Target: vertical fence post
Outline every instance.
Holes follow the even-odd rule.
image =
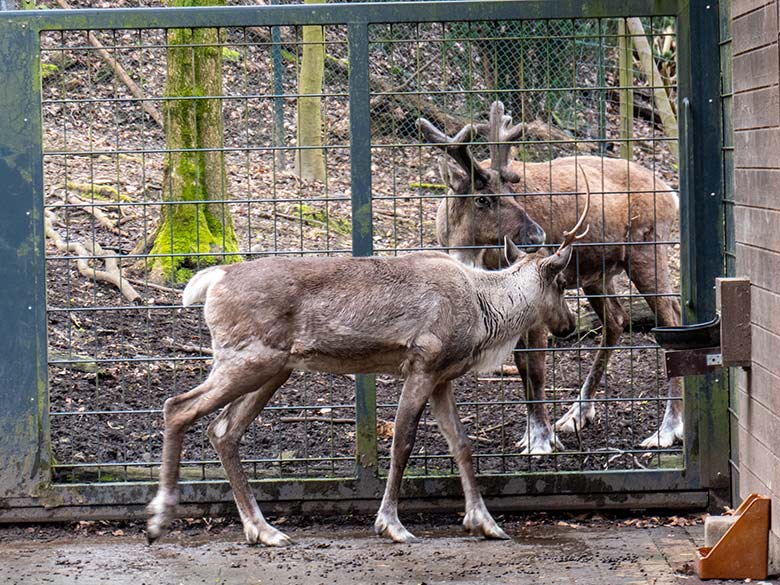
[[[0,337],[0,498],[34,496],[49,479],[49,443],[44,262],[42,154],[40,90],[40,57],[38,31],[32,30],[27,19],[5,18],[0,12],[0,67],[3,71],[3,81],[0,92],[0,197],[3,207],[0,217],[0,319],[2,330]]]
[[[733,82],[731,0],[719,0],[720,18],[720,49],[721,84],[722,134],[723,195],[724,231],[724,271],[727,276],[736,276],[736,240],[734,220],[734,138],[733,115]],[[731,453],[729,470],[731,477],[731,505],[739,502],[740,488],[739,479],[739,418],[738,397],[736,393],[736,378],[733,370],[729,370],[728,382],[730,405],[730,439]]]
[[[281,42],[281,28],[277,26],[271,27],[273,81],[274,105],[274,112],[273,143],[276,148],[275,153],[276,166],[280,170],[286,170],[286,159],[283,147],[285,143],[284,114],[284,76]],[[280,0],[271,0],[271,5],[277,5]]]
[[[720,81],[719,44],[719,6],[717,0],[691,0],[681,3],[679,45],[679,71],[684,72],[679,81],[679,96],[682,106],[680,146],[686,146],[680,157],[681,194],[681,253],[683,305],[683,318],[688,322],[701,322],[712,318],[715,312],[715,278],[722,275],[724,258],[722,199]],[[723,374],[688,378],[685,385],[686,423],[690,430],[685,438],[693,442],[687,450],[694,459],[702,486],[710,491],[712,507],[728,502],[729,480],[729,443],[728,388]]]
[[[350,148],[351,170],[352,238],[353,256],[371,256],[373,251],[370,109],[368,25],[363,22],[349,23],[348,31],[349,47],[349,97],[351,140]],[[356,379],[357,463],[357,476],[368,487],[376,477],[378,464],[376,424],[377,423],[375,375],[357,375]]]

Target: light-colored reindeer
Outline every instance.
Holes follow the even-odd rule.
[[[489,371],[501,365],[520,335],[542,323],[555,334],[570,335],[576,322],[564,299],[560,273],[567,266],[590,200],[589,192],[583,214],[554,255],[524,254],[507,238],[504,251],[509,267],[496,272],[469,268],[444,253],[429,251],[388,258],[265,258],[245,263],[213,267],[197,273],[184,289],[184,306],[204,301],[204,316],[211,333],[214,356],[213,367],[206,381],[192,390],[164,401],[165,430],[159,490],[149,506],[148,541],[159,538],[172,518],[178,501],[178,476],[184,432],[198,419],[223,408],[207,431],[229,479],[248,543],[287,545],[289,538],[266,521],[250,489],[238,455],[241,436],[294,369],[335,373],[387,373],[405,378],[396,417],[387,485],[375,523],[375,531],[401,543],[415,539],[399,521],[397,508],[402,476],[413,446],[419,419],[428,400],[458,468],[465,495],[465,529],[488,538],[508,538],[489,513],[477,487],[468,438],[457,413],[450,381],[470,370]]]
[[[497,269],[502,261],[491,247],[506,236],[517,242],[539,240],[532,227],[538,223],[547,233],[548,242],[559,242],[578,211],[575,199],[581,169],[594,187],[594,199],[589,219],[591,230],[578,249],[577,258],[562,275],[568,288],[581,287],[593,309],[604,325],[601,344],[581,389],[580,397],[554,425],[558,432],[578,432],[595,417],[594,397],[605,370],[610,350],[616,344],[629,318],[616,295],[613,277],[625,272],[656,314],[659,325],[674,326],[680,323],[680,303],[672,291],[669,263],[670,234],[679,210],[676,192],[647,169],[638,164],[624,160],[585,156],[559,158],[548,162],[532,163],[511,160],[511,142],[522,138],[523,124],[513,125],[500,100],[492,104],[488,124],[467,125],[452,139],[424,119],[417,120],[424,138],[445,151],[441,172],[452,193],[440,203],[437,216],[437,235],[442,246],[451,248],[451,254],[468,265]],[[520,446],[533,453],[548,453],[561,446],[551,426],[545,404],[545,351],[515,352],[515,360],[524,382],[528,403],[528,427]],[[683,437],[681,386],[678,378],[671,381],[664,416],[658,430],[640,444],[645,448],[669,446]],[[542,322],[528,330],[518,347],[547,348],[547,332]],[[488,139],[490,159],[476,163],[468,147],[479,134]]]

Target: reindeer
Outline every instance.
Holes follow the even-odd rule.
[[[289,544],[289,538],[265,520],[242,469],[238,450],[242,435],[294,369],[334,373],[387,373],[405,378],[396,416],[389,475],[374,530],[396,542],[409,542],[415,538],[399,521],[397,507],[402,476],[413,445],[419,419],[428,400],[458,468],[465,496],[464,526],[470,533],[497,539],[509,538],[489,514],[477,486],[469,442],[456,408],[451,381],[470,370],[491,371],[502,363],[520,335],[542,323],[557,335],[570,335],[576,322],[565,300],[559,274],[566,268],[589,204],[554,255],[524,254],[507,237],[504,252],[508,268],[494,272],[466,267],[445,253],[428,251],[387,258],[265,258],[245,263],[212,267],[195,274],[183,292],[184,307],[204,301],[204,316],[211,333],[214,361],[208,379],[194,389],[164,401],[165,428],[159,490],[150,504],[147,536],[150,543],[159,538],[172,518],[178,499],[178,476],[184,432],[198,419],[223,408],[206,430],[229,479],[248,543]]]
[[[535,164],[511,160],[511,143],[523,135],[523,123],[513,126],[500,101],[492,103],[488,124],[467,125],[452,139],[421,117],[417,124],[424,138],[444,151],[440,169],[451,193],[439,205],[436,224],[439,243],[466,265],[497,269],[502,261],[491,246],[505,236],[515,241],[528,241],[529,217],[544,228],[551,242],[561,241],[563,228],[578,213],[575,197],[579,175],[600,187],[589,218],[592,229],[578,249],[576,258],[562,274],[568,288],[581,288],[603,325],[601,344],[581,389],[580,397],[554,425],[557,432],[577,432],[593,420],[595,411],[593,399],[609,358],[610,348],[616,344],[629,318],[615,295],[614,277],[625,272],[646,300],[661,325],[672,326],[680,324],[680,304],[672,289],[668,261],[670,232],[679,212],[678,198],[671,188],[645,167],[624,160],[587,156],[565,157]],[[531,453],[548,453],[563,446],[553,431],[544,401],[545,394],[545,351],[515,352],[514,356],[528,399],[528,425],[519,446]],[[681,386],[678,378],[670,383],[663,419],[657,431],[641,442],[643,448],[668,447],[683,437]],[[541,322],[518,341],[518,348],[547,348],[547,332]],[[478,134],[488,139],[490,159],[477,163],[473,158],[468,145]]]

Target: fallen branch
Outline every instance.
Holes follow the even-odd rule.
[[[268,213],[270,212],[257,211],[256,214],[263,218],[272,220],[279,219],[283,219],[299,223],[303,222],[315,227],[327,227],[326,223],[322,221],[304,216],[297,216],[280,212]]]
[[[84,244],[77,242],[66,242],[53,227],[53,222],[57,219],[55,213],[46,210],[44,221],[45,236],[50,239],[59,250],[82,257],[76,260],[78,271],[87,278],[112,284],[117,287],[128,301],[134,302],[141,297],[123,275],[118,265],[117,258],[108,254],[95,242],[88,241]],[[106,270],[103,271],[90,267],[85,256],[91,255],[103,260]]]
[[[65,184],[65,189],[79,192],[89,196],[92,200],[96,199],[103,203],[108,203],[122,201],[133,202],[132,198],[120,195],[118,190],[109,184],[115,182],[112,180],[104,180],[96,178],[90,182],[82,183],[68,180]]]
[[[103,226],[111,232],[122,237],[129,237],[129,233],[119,227],[96,205],[77,196],[73,195],[68,195],[67,198],[68,203],[78,206],[79,209],[91,215]],[[83,203],[89,203],[89,206],[84,206]]]
[[[655,104],[667,137],[676,139],[678,135],[677,117],[664,85],[664,80],[657,68],[652,50],[645,34],[644,28],[639,18],[627,18],[626,23],[639,57],[640,68],[652,89]],[[670,153],[677,163],[677,153],[675,148],[669,148]]]
[[[124,69],[109,53],[101,42],[96,37],[93,32],[89,32],[88,37],[89,41],[97,50],[98,55],[111,67],[117,76],[127,87],[133,96],[140,100],[143,108],[158,125],[161,128],[165,127],[162,115],[152,103],[144,100],[144,94],[140,87],[133,81]],[[72,9],[66,0],[56,0],[57,4],[64,9]]]

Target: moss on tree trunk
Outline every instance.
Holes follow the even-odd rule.
[[[227,182],[223,148],[224,136],[221,101],[217,99],[169,99],[164,102],[164,111],[167,154],[163,186],[163,199],[173,204],[163,206],[160,225],[151,253],[150,265],[152,278],[159,281],[183,282],[189,279],[195,270],[213,264],[240,261],[237,240],[228,206],[220,202],[227,198],[226,188]],[[222,53],[218,29],[171,29],[168,34],[166,97],[179,98],[222,95]],[[170,0],[172,6],[224,5],[224,0]]]

